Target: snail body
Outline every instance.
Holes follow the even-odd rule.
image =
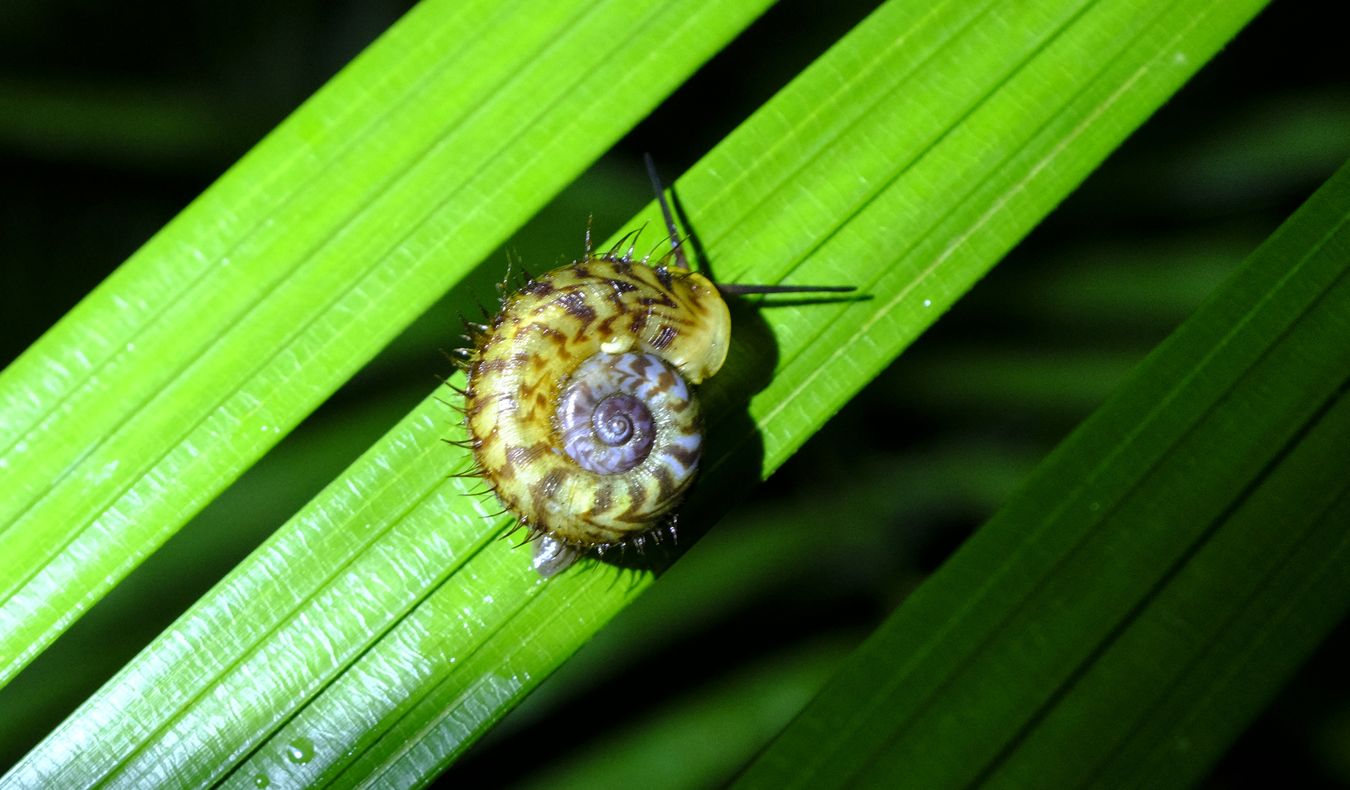
[[[716,373],[725,360],[730,336],[730,314],[715,285],[698,273],[635,261],[629,256],[589,254],[581,260],[533,279],[504,300],[501,310],[477,339],[469,364],[464,409],[478,472],[523,527],[575,552],[607,548],[634,541],[666,521],[694,479],[702,447],[702,420],[693,387]]]

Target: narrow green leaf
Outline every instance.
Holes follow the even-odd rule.
[[[707,467],[682,523],[705,527],[747,486],[772,471],[848,398],[937,317],[1234,33],[1262,3],[1034,0],[1011,12],[997,3],[890,3],[882,7],[680,180],[675,189],[717,277],[726,281],[848,283],[861,287],[863,299],[736,310],[734,347],[726,369],[700,391],[709,415]],[[439,444],[453,416],[429,398],[68,720],[14,770],[9,781],[137,786],[152,783],[408,785],[429,781],[650,581],[582,565],[545,583],[531,575],[526,552],[496,539],[507,525],[445,473],[466,467],[468,458]],[[633,222],[660,220],[652,207]]]
[[[749,667],[707,689],[700,689],[665,710],[656,710],[650,719],[600,740],[548,770],[532,775],[519,785],[523,788],[648,788],[652,790],[722,786],[735,774],[746,758],[760,750],[824,682],[846,651],[833,644],[813,644],[757,666]]]
[[[280,438],[398,332],[760,12],[768,0],[721,3],[527,0],[517,4],[432,0],[417,7],[243,159],[0,376],[0,466],[6,485],[0,500],[0,685]]]
[[[1350,331],[1350,172],[1347,165],[1271,238],[1211,300],[1146,361],[1133,379],[1055,452],[1011,501],[861,647],[826,689],[743,777],[742,786],[969,786],[1184,786],[1199,778],[1350,607],[1350,453],[1350,345],[1336,341]]]

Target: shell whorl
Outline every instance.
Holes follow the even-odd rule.
[[[556,416],[564,452],[583,469],[602,475],[625,474],[650,458],[658,435],[664,444],[657,445],[658,455],[677,480],[692,475],[702,439],[686,416],[694,406],[688,386],[670,366],[655,355],[628,353],[615,355],[602,352],[582,362],[565,385]]]
[[[711,283],[698,274],[657,268],[604,255],[540,275],[507,299],[469,363],[466,416],[479,469],[505,507],[533,531],[580,550],[622,543],[660,525],[680,500],[695,476],[702,443],[702,428],[697,401],[690,385],[716,373],[725,357],[731,323],[726,305]]]

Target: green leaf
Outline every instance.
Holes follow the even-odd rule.
[[[709,787],[721,785],[741,767],[745,754],[753,754],[763,747],[822,684],[844,653],[836,645],[823,644],[801,649],[758,666],[746,668],[710,689],[702,689],[634,726],[588,745],[586,749],[517,786],[528,788],[584,787],[589,788],[660,788]]]
[[[1348,164],[1266,243],[1211,300],[1143,364],[1135,377],[1043,463],[1024,488],[860,648],[822,693],[743,776],[742,786],[966,786],[1185,786],[1198,779],[1350,607],[1350,454],[1350,346],[1338,341],[1350,329],[1350,173]]]
[[[706,473],[681,523],[706,527],[751,483],[770,473],[843,403],[945,310],[1255,13],[1262,3],[1038,0],[1009,13],[992,3],[889,3],[881,8],[685,175],[674,189],[718,279],[745,282],[851,283],[861,287],[862,299],[735,310],[736,334],[727,368],[701,391],[709,417]],[[39,783],[415,784],[430,780],[651,580],[583,566],[543,583],[529,570],[528,553],[496,539],[508,525],[445,473],[466,467],[468,458],[440,444],[453,418],[444,405],[429,397],[20,763],[8,778],[16,784]],[[554,131],[509,149],[528,159]],[[338,229],[337,238],[360,237],[364,227]],[[650,206],[633,223],[660,221]]]
[[[270,135],[0,376],[0,468],[6,480],[0,503],[0,686],[297,423],[417,315],[765,8],[765,0],[741,0],[712,7],[692,2],[528,2],[511,6],[482,1],[422,3]],[[673,52],[663,45],[673,35],[685,42]]]

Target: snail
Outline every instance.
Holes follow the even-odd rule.
[[[485,324],[466,323],[471,347],[458,351],[466,376],[463,414],[476,467],[464,476],[479,477],[535,541],[534,569],[545,577],[559,573],[589,551],[600,555],[617,548],[644,550],[649,543],[675,538],[675,511],[696,476],[703,443],[702,416],[694,387],[719,372],[728,352],[732,322],[724,295],[854,290],[848,287],[721,285],[690,269],[654,164],[645,158],[670,239],[670,250],[657,261],[633,258],[636,231],[602,254],[594,251],[588,226],[582,259],[528,280],[520,289],[503,298],[500,311]]]

